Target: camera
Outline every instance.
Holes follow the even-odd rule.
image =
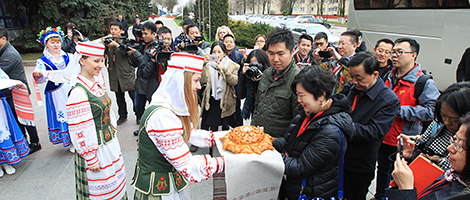
[[[248,68],[245,73],[246,77],[249,78],[253,78],[260,79],[263,73],[261,72],[264,70],[264,66],[260,63],[256,62],[252,62],[254,63],[249,64]]]
[[[104,42],[103,40],[104,45],[106,45],[106,46],[110,44],[111,43],[113,38],[111,37],[113,36],[107,36],[103,38]]]
[[[431,156],[436,155],[441,157],[445,157],[444,156],[435,152],[430,148],[425,146],[426,144],[426,142],[421,139],[415,139],[416,147],[421,153],[427,154]]]
[[[159,63],[164,63],[168,61],[170,59],[171,55],[174,52],[162,51],[166,48],[164,44],[164,40],[156,40],[157,45],[155,47],[156,53],[157,54],[153,55],[150,53],[150,49],[149,49],[145,52],[148,53],[151,57],[155,57],[156,62]]]
[[[331,52],[327,51],[320,51],[318,52],[320,57],[322,57],[322,62],[327,62],[329,59],[330,58],[333,56]]]
[[[131,47],[132,48],[135,49],[141,52],[143,52],[145,46],[145,42],[143,40],[139,41],[134,40],[132,39],[128,39],[126,36],[122,35],[115,40],[119,45],[121,49],[125,51],[129,51]],[[103,40],[104,45],[108,45],[112,42],[113,38],[112,36],[107,36],[103,38],[104,42]]]
[[[193,39],[189,38],[186,34],[186,36],[184,36],[183,40],[179,43],[177,47],[183,51],[190,53],[196,53],[198,49],[198,48],[197,44],[194,44],[194,42],[199,42],[204,40],[204,37],[200,36],[197,36]],[[184,43],[184,49],[181,45],[181,43]]]
[[[327,58],[328,58],[332,57],[332,53],[328,51],[320,51],[318,52],[320,57]]]
[[[128,39],[122,36],[120,37],[119,37],[117,41],[122,49],[125,51],[129,51],[131,47],[132,48],[135,49],[138,51],[143,52],[143,51],[145,47],[145,43],[143,40],[137,41],[133,39]]]
[[[72,35],[75,36],[79,36],[80,35],[76,27],[74,26],[73,25],[71,29],[72,31]]]

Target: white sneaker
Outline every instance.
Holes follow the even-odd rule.
[[[5,171],[8,175],[11,175],[15,173],[16,171],[16,169],[10,165],[8,164],[3,164],[2,166]]]
[[[75,149],[72,144],[69,149],[69,150],[71,153],[75,153]]]
[[[4,172],[3,169],[0,168],[0,178],[4,176]]]

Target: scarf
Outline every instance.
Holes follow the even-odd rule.
[[[444,175],[445,180],[449,182],[456,181],[457,181],[466,187],[467,187],[470,185],[460,178],[460,177],[454,169],[450,169],[446,171]]]
[[[218,70],[214,68],[217,68],[217,64],[215,62],[211,62],[208,64],[212,66],[209,68],[210,74],[212,97],[216,100],[220,100],[223,96],[224,89],[226,82],[223,77]],[[224,68],[227,69],[228,63],[229,65],[230,59],[226,56],[222,58],[221,62]]]

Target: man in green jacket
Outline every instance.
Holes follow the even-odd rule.
[[[268,56],[272,66],[265,70],[260,80],[256,95],[255,107],[251,124],[257,126],[264,127],[264,131],[274,137],[282,137],[286,132],[290,122],[298,112],[300,105],[297,100],[297,95],[291,90],[291,85],[295,77],[300,70],[293,61],[294,43],[292,32],[285,28],[277,28],[269,33],[266,43]]]

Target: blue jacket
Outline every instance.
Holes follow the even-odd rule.
[[[346,94],[350,106],[354,104],[354,99],[356,99],[356,105],[351,114],[352,119],[353,119],[356,132],[348,142],[348,148],[345,155],[345,170],[360,173],[370,173],[375,171],[376,162],[379,148],[385,135],[391,127],[397,113],[398,113],[400,102],[396,94],[389,88],[385,85],[381,78],[377,78],[376,83],[371,87],[365,91],[358,91],[354,86],[346,93],[347,88],[346,85],[341,93]]]
[[[397,136],[402,133],[408,135],[416,135],[421,133],[422,126],[420,121],[429,121],[433,119],[434,115],[434,106],[436,101],[440,94],[435,82],[431,79],[428,79],[425,84],[423,91],[417,100],[414,96],[415,83],[423,73],[419,64],[415,64],[417,65],[407,73],[403,78],[399,79],[395,77],[397,72],[396,68],[392,69],[391,73],[385,82],[385,84],[393,90],[400,100],[400,108],[397,116],[390,130],[385,137],[383,143],[392,146],[396,146],[397,140]]]

